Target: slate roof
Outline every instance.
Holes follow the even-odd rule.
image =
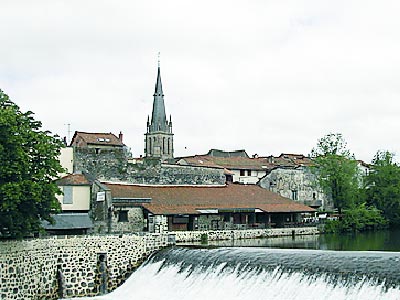
[[[48,230],[56,230],[79,229],[86,229],[93,228],[94,226],[92,221],[87,213],[62,213],[60,214],[53,215],[55,222],[54,224],[50,224],[49,222],[45,221],[43,223],[43,227]]]
[[[244,157],[249,157],[245,150],[244,149],[231,151],[226,151],[218,149],[212,149],[206,154],[208,155],[218,157],[239,157],[237,156]]]
[[[149,133],[161,131],[162,132],[169,132],[167,122],[165,111],[164,94],[162,89],[161,76],[160,66],[158,66],[158,71],[154,94],[152,115],[151,122],[149,129]]]
[[[312,212],[316,210],[302,204],[283,197],[278,194],[254,185],[237,185],[233,184],[224,186],[154,186],[127,185],[106,183],[105,185],[111,190],[111,194],[113,198],[151,198],[151,203],[142,203],[142,206],[155,214],[199,214],[198,209],[260,209],[266,212],[274,213],[293,212]]]
[[[71,141],[71,146],[79,146],[83,143],[82,142],[87,144],[88,145],[93,145],[112,146],[116,146],[121,147],[125,145],[122,142],[117,136],[112,133],[94,133],[82,132],[76,131]]]
[[[91,185],[90,181],[82,174],[69,174],[55,181],[58,186],[82,186]]]

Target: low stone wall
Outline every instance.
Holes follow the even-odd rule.
[[[282,236],[289,236],[293,234],[298,235],[310,235],[320,233],[316,227],[305,227],[303,228],[287,228],[265,229],[237,230],[206,231],[179,231],[173,232],[175,239],[176,243],[197,242],[205,238],[210,241],[222,240],[239,239],[245,239],[264,238]]]
[[[101,292],[110,291],[121,285],[137,266],[150,254],[168,244],[168,234],[149,234],[145,235],[127,235],[87,236],[69,236],[61,238],[57,237],[24,241],[0,242],[0,300],[23,299],[55,299],[59,297],[88,296],[97,295]]]

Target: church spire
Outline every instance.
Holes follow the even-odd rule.
[[[169,122],[166,117],[164,99],[164,95],[162,87],[161,78],[160,58],[158,56],[158,67],[157,78],[153,98],[153,108],[151,118],[147,120],[147,131],[145,134],[145,147],[144,149],[146,157],[160,158],[162,161],[172,159],[174,150],[173,143],[172,120],[170,115]]]
[[[154,96],[158,95],[159,96],[164,96],[163,93],[161,80],[160,63],[159,61],[158,65],[158,69],[157,80],[156,82]]]
[[[155,87],[155,92],[153,96],[154,97],[153,104],[153,108],[150,128],[150,132],[160,131],[163,132],[168,132],[166,115],[165,112],[164,96],[162,88],[161,77],[160,64],[160,60],[158,60],[158,70],[157,79]]]

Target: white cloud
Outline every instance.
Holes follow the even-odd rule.
[[[144,133],[147,115],[151,114],[152,96],[156,74],[157,52],[161,51],[162,76],[167,112],[173,117],[176,155],[204,153],[210,148],[247,149],[249,153],[264,155],[286,152],[308,153],[322,135],[331,132],[342,132],[352,151],[361,159],[370,160],[379,148],[400,152],[400,143],[394,138],[400,128],[397,118],[400,112],[398,79],[400,71],[400,21],[397,16],[400,6],[397,1],[329,1],[325,0],[279,1],[134,1],[17,1],[3,0],[0,4],[2,15],[0,22],[0,86],[23,110],[33,110],[46,128],[61,135],[67,135],[67,122],[75,130],[124,132],[125,140],[136,156],[142,154]]]

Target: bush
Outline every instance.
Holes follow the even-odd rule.
[[[379,210],[374,207],[368,207],[363,204],[357,207],[343,211],[343,216],[341,220],[328,220],[325,225],[325,233],[331,233],[348,232],[353,231],[353,232],[369,230],[374,229],[380,229],[388,227],[388,221],[384,218]]]

